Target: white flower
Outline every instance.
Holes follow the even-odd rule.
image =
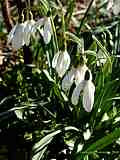
[[[74,79],[75,68],[73,68],[69,71],[68,72],[65,76],[62,81],[62,89],[65,91],[69,90],[73,83]]]
[[[120,13],[120,0],[115,0],[113,6],[113,12],[116,16],[117,15]]]
[[[81,92],[85,86],[86,81],[85,83],[84,79],[81,83],[80,81],[80,84],[76,86],[74,90],[73,91],[71,99],[71,101],[73,105],[77,105],[79,100],[79,97]]]
[[[28,20],[24,22],[25,26],[24,31],[24,41],[27,47],[30,43],[30,39],[31,37],[34,33],[32,29],[32,28],[35,24],[35,22],[32,18],[31,20]]]
[[[75,74],[75,84],[77,85],[84,80],[85,74],[88,69],[88,67],[84,64],[80,65],[79,65],[76,70],[74,74]]]
[[[74,81],[75,81],[76,86],[77,85],[81,82],[83,81],[81,80],[84,80],[85,73],[88,68],[85,64],[81,64],[83,65],[79,65],[77,68],[71,67],[73,68],[69,71],[68,72],[65,76],[62,81],[62,89],[65,91],[69,90]]]
[[[61,77],[62,78],[65,73],[68,69],[70,65],[70,57],[66,49],[65,51],[61,51],[56,54],[55,55],[52,62],[52,67],[55,68],[60,78]]]
[[[86,110],[84,111],[91,112],[94,102],[94,97],[95,87],[93,83],[92,82],[92,76],[90,71],[88,69],[89,75],[89,79],[87,80],[83,80],[77,85],[73,91],[72,98],[71,96],[71,101],[73,105],[77,105],[78,103],[81,92],[83,91],[83,108]]]
[[[44,17],[46,18],[41,18],[41,19],[37,21],[33,28],[33,31],[37,31],[36,30],[39,26],[40,29],[39,30],[42,36],[45,43],[46,44],[48,44],[50,42],[52,33],[52,29],[50,17]]]
[[[45,44],[48,44],[49,43],[51,39],[52,31],[51,21],[49,17],[45,19],[43,30],[43,36],[42,34]]]
[[[17,50],[18,49],[19,49],[25,44],[24,39],[24,33],[25,23],[19,23],[15,25],[10,32],[8,36],[8,43],[12,43],[12,47]]]
[[[93,83],[91,82],[93,81],[88,80],[86,83],[86,84],[83,90],[83,106],[85,110],[85,111],[90,112],[91,112],[94,102],[94,97],[95,87]]]

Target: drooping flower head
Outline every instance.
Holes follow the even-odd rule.
[[[32,18],[31,20],[27,20],[23,23],[25,23],[24,34],[24,41],[27,47],[30,43],[30,39],[31,37],[34,33],[32,29],[32,28],[35,24],[35,22]]]
[[[8,43],[11,43],[13,48],[17,50],[19,49],[25,44],[24,39],[24,33],[25,25],[27,24],[23,23],[17,23],[12,29],[9,34],[8,37]]]
[[[45,18],[43,30],[43,36],[42,34],[45,44],[48,44],[50,42],[52,33],[52,29],[50,17],[46,17],[48,18]]]
[[[40,32],[40,33],[42,36],[45,43],[46,44],[48,44],[50,42],[52,34],[52,27],[50,17],[45,17],[40,19],[39,19],[34,26],[33,29],[34,33],[37,29],[38,27]]]
[[[48,44],[50,42],[52,34],[52,29],[50,17],[46,17],[42,18],[36,22],[37,21],[34,21],[32,16],[25,21],[21,23],[22,22],[17,23],[12,29],[8,36],[8,43],[11,43],[13,48],[17,50],[21,48],[24,45],[28,46],[30,43],[30,39],[32,35],[33,37],[35,33],[38,28],[39,28],[39,30],[42,36],[45,43],[46,44]],[[31,11],[30,14],[31,15],[32,15]]]
[[[65,73],[68,69],[70,65],[70,57],[67,51],[67,50],[63,51],[60,51],[56,54],[55,55],[52,61],[52,67],[56,69],[56,71],[58,74],[58,76],[62,78]]]
[[[28,46],[30,42],[30,39],[33,33],[33,30],[32,29],[35,24],[35,20],[34,22],[31,11],[30,13],[31,17],[25,21],[24,22],[24,18],[22,20],[18,20],[22,22],[17,23],[12,29],[8,36],[8,43],[11,43],[13,48],[17,50],[18,49],[20,49],[23,45],[27,45]],[[24,17],[23,14],[21,17]]]
[[[85,73],[88,68],[85,64],[80,64],[82,65],[78,65],[75,69],[75,67],[72,67],[70,71],[68,71],[68,72],[65,76],[62,81],[62,89],[65,91],[70,90],[70,88],[74,81],[77,86],[82,80],[84,80]]]
[[[114,15],[118,15],[120,12],[120,1],[118,0],[114,0],[113,7],[113,11]]]
[[[82,91],[83,93],[83,108],[86,110],[84,111],[91,112],[94,102],[94,97],[95,87],[92,81],[92,75],[90,70],[87,70],[85,75],[84,80],[83,80],[77,85],[73,91],[73,93],[71,99],[73,105],[77,105],[79,101],[79,98],[81,94]]]
[[[85,65],[87,64],[83,64],[79,65],[76,69],[75,74],[75,84],[77,85],[84,80],[85,74],[88,69],[89,68]]]

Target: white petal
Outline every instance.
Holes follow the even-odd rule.
[[[43,39],[46,45],[47,44],[50,42],[51,38],[51,33],[47,30],[46,29],[44,25],[43,35]]]
[[[68,69],[70,65],[70,57],[67,51],[65,50],[62,54],[61,52],[57,62],[56,68],[57,74],[58,72],[59,77],[63,77],[63,76]]]
[[[12,47],[16,49],[20,49],[25,43],[24,42],[24,30],[25,24],[23,23],[19,24],[18,24],[14,33],[14,36],[12,40]]]
[[[16,30],[17,24],[12,28],[12,30],[10,32],[8,36],[8,43],[11,43],[12,38],[13,39],[15,31]]]
[[[28,46],[30,42],[30,37],[31,37],[33,33],[32,32],[32,27],[34,26],[35,22],[34,20],[28,20],[24,23],[27,23],[25,24],[24,33],[24,40],[26,45]]]
[[[60,54],[59,52],[55,54],[52,61],[52,68],[55,68],[57,64],[58,58]]]
[[[88,67],[84,64],[82,65],[81,65],[78,67],[77,68],[75,72],[75,82],[77,86],[81,81],[83,81],[85,77],[85,73],[88,69]]]
[[[48,17],[46,23],[46,27],[48,31],[49,29],[49,31],[52,35],[52,27],[50,17]]]
[[[72,84],[74,79],[74,75],[75,69],[73,68],[69,71],[68,72],[65,76],[62,81],[62,89],[65,91],[69,90]]]
[[[79,100],[80,94],[80,93],[84,88],[85,85],[85,81],[83,81],[78,85],[77,85],[72,94],[71,101],[73,105],[77,105]]]
[[[50,18],[46,18],[48,19],[45,21],[43,32],[43,37],[45,44],[48,44],[50,42],[51,38],[52,31],[51,27],[51,23]]]
[[[117,15],[120,13],[120,0],[115,0],[114,3],[113,8],[113,12],[116,16]]]
[[[90,112],[91,112],[94,102],[94,97],[95,87],[93,83],[91,82],[93,81],[88,80],[86,83],[86,84],[83,91],[83,106],[85,110],[85,111]]]

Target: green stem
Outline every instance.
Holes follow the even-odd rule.
[[[58,53],[59,50],[57,37],[56,31],[53,19],[52,15],[51,17],[51,23],[54,35],[54,38],[56,46],[56,50]]]
[[[91,7],[93,2],[95,1],[93,0],[91,0],[91,1],[86,11],[82,20],[81,21],[79,28],[77,30],[77,34],[79,34],[83,25],[85,18],[86,18],[89,11]]]
[[[28,0],[28,4],[29,12],[31,9],[31,5],[30,0]]]
[[[67,49],[66,38],[65,29],[66,31],[65,27],[65,23],[64,14],[62,10],[62,25],[63,35],[64,45],[65,49],[64,47],[65,51]]]
[[[58,3],[61,9],[62,15],[62,29],[63,33],[64,47],[65,51],[67,48],[66,39],[66,35],[65,31],[66,29],[64,15],[63,6],[61,2],[59,1],[61,0],[57,0]]]

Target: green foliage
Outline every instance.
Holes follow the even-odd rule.
[[[23,49],[18,50],[18,55],[16,59],[17,64],[11,65],[7,65],[6,70],[2,76],[0,82],[0,88],[5,95],[1,96],[0,109],[0,121],[1,129],[13,127],[25,130],[24,137],[27,132],[28,138],[32,143],[33,147],[33,160],[57,159],[62,158],[60,159],[87,160],[101,159],[105,158],[108,160],[112,158],[119,158],[118,148],[120,147],[119,139],[120,137],[120,95],[119,62],[119,41],[120,31],[119,27],[120,23],[119,16],[109,17],[106,12],[104,14],[106,3],[104,5],[101,0],[97,5],[98,13],[96,13],[91,1],[82,19],[80,19],[80,24],[75,26],[70,25],[75,18],[78,21],[77,17],[74,17],[76,10],[75,11],[76,1],[71,0],[65,4],[58,0],[54,1],[41,0],[37,3],[37,7],[33,5],[31,8],[35,18],[40,14],[40,16],[46,16],[49,12],[53,34],[49,44],[44,44],[44,39],[39,32],[40,28],[37,29],[36,38],[32,37],[29,47],[32,52],[33,63],[36,66],[28,66],[24,64],[24,58]],[[52,61],[55,54],[60,50],[64,50],[67,49],[71,59],[71,66],[65,74],[66,75],[72,66],[76,66],[83,60],[92,72],[93,77],[93,81],[95,85],[95,98],[92,111],[88,114],[83,108],[81,95],[78,105],[74,106],[71,102],[71,97],[76,84],[72,84],[69,92],[63,91],[61,85],[64,75],[61,79],[54,68],[52,68]],[[84,135],[89,128],[90,135],[87,140]],[[67,153],[64,153],[64,159],[61,153],[67,149]],[[109,23],[104,22],[105,18],[109,19]],[[33,68],[31,72],[27,70],[29,67]]]

